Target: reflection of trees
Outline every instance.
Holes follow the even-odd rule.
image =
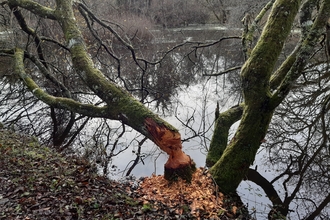
[[[208,18],[208,13],[203,9],[198,1],[192,0],[183,0],[179,1],[175,0],[160,0],[156,1],[153,1],[149,9],[149,14],[157,24],[161,25],[166,28],[173,27],[185,26],[189,24],[193,24],[199,23],[197,24],[205,23]]]
[[[265,146],[269,155],[269,165],[276,167],[278,175],[270,182],[273,184],[277,182],[281,183],[284,190],[284,197],[281,203],[278,203],[280,209],[288,211],[293,208],[297,214],[299,219],[309,216],[307,219],[313,219],[317,216],[328,218],[330,213],[320,211],[330,202],[329,185],[330,170],[328,165],[330,160],[329,156],[330,150],[329,146],[330,136],[330,117],[329,74],[328,65],[317,65],[316,67],[310,68],[305,73],[303,78],[295,85],[295,92],[281,106],[276,113],[276,117],[271,126],[266,145]],[[295,203],[300,205],[294,206],[288,206]]]
[[[233,25],[233,26],[237,27],[240,22],[246,14],[253,14],[257,12],[263,7],[263,5],[270,1],[266,0],[258,1],[248,0],[244,1],[234,0],[229,1],[219,0],[205,0],[201,3],[209,10],[207,11],[211,11],[216,20],[220,23],[225,24]]]

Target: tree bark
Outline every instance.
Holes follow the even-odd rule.
[[[216,119],[215,124],[214,131],[210,144],[206,159],[206,166],[208,167],[212,167],[221,157],[228,144],[228,140],[229,130],[231,126],[241,118],[243,110],[243,105],[238,105],[240,106],[235,106],[224,112],[220,113]]]
[[[297,0],[288,2],[283,0],[277,0],[274,4],[266,25],[260,38],[257,44],[251,53],[251,55],[244,65],[241,72],[243,94],[244,96],[244,108],[242,118],[239,126],[233,138],[223,153],[221,157],[210,170],[221,191],[227,194],[235,193],[236,189],[241,181],[247,174],[249,167],[253,162],[257,151],[265,135],[272,117],[275,106],[270,105],[272,96],[270,92],[269,81],[276,62],[284,44],[286,38],[290,32],[292,24],[299,8],[300,1]]]
[[[247,174],[249,166],[253,163],[256,153],[266,133],[275,108],[280,104],[289,92],[295,82],[302,73],[307,62],[310,58],[317,43],[327,24],[330,13],[330,1],[322,1],[317,16],[312,25],[306,33],[302,35],[302,39],[295,49],[278,70],[273,73],[275,65],[288,35],[301,3],[299,0],[291,1],[277,0],[274,4],[265,27],[257,44],[252,51],[251,55],[244,65],[241,71],[242,86],[244,98],[243,113],[240,124],[234,137],[222,154],[221,157],[210,170],[210,172],[219,186],[222,192],[229,194],[234,193],[240,182]]]

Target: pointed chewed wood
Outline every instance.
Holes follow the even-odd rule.
[[[169,156],[168,160],[165,165],[165,175],[164,175],[167,180],[175,180],[179,177],[189,182],[191,181],[192,174],[195,170],[195,165],[191,158],[182,151],[181,136],[179,132],[175,130],[172,130],[163,124],[159,124],[151,118],[147,118],[145,121],[145,125],[149,133],[152,137],[152,139],[159,147],[161,149],[166,152]]]

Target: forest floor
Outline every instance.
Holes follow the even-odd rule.
[[[0,129],[0,219],[22,219],[26,220],[35,219],[62,219],[66,220],[77,219],[153,219],[248,219],[244,206],[235,200],[224,196],[218,192],[216,187],[207,171],[201,168],[196,171],[190,184],[180,181],[170,184],[161,176],[155,176],[147,177],[138,181],[114,181],[102,176],[98,175],[96,166],[79,157],[63,155],[47,147],[40,145],[35,138],[15,133],[4,129]]]

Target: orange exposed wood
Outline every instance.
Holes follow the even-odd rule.
[[[151,118],[146,118],[145,123],[146,127],[152,137],[154,142],[164,151],[169,155],[169,158],[165,165],[165,169],[169,169],[173,170],[182,168],[183,167],[190,166],[192,162],[190,157],[182,151],[181,136],[179,132],[171,130],[162,124],[158,124]]]

